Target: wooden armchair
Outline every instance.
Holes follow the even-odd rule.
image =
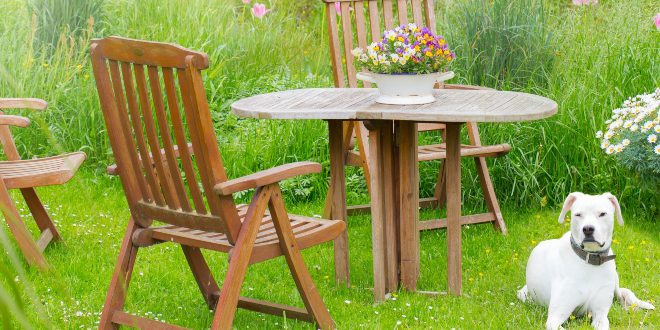
[[[52,157],[25,160],[21,160],[12,135],[9,126],[26,127],[30,124],[30,120],[24,117],[4,114],[5,109],[28,109],[44,111],[48,105],[44,100],[36,99],[2,98],[0,102],[0,142],[6,156],[7,161],[0,161],[0,207],[11,231],[28,263],[43,269],[48,265],[42,253],[51,241],[61,239],[60,234],[36,193],[34,187],[62,184],[71,179],[86,157],[84,153],[80,152],[70,153]],[[23,196],[41,232],[39,238],[35,241],[26,227],[8,191],[10,189],[20,189]]]
[[[140,248],[167,242],[179,244],[208,306],[216,311],[211,329],[231,329],[237,307],[316,323],[320,328],[330,329],[336,326],[314,285],[299,250],[332,240],[345,230],[345,222],[319,219],[287,214],[278,182],[287,178],[321,171],[320,163],[302,162],[280,166],[233,180],[227,178],[211,119],[200,72],[208,67],[208,55],[169,44],[110,37],[91,41],[91,58],[103,113],[117,165],[108,170],[120,176],[131,214],[99,325],[102,330],[125,325],[142,328],[179,328],[171,325],[124,313],[123,306],[137,252]],[[240,291],[249,265],[284,255],[306,308],[296,308],[240,296]],[[228,253],[230,262],[224,283],[219,288],[199,249],[205,249]],[[250,205],[235,205],[231,194],[248,189],[256,189]],[[164,226],[152,226],[154,220],[168,224]]]
[[[434,0],[323,0],[326,4],[327,23],[329,33],[330,51],[335,87],[373,87],[367,82],[358,82],[351,50],[357,47],[366,48],[370,42],[380,40],[382,31],[392,29],[396,26],[412,22],[435,30]],[[489,212],[487,213],[462,217],[462,224],[490,222],[502,233],[506,233],[506,228],[490,177],[485,157],[498,157],[506,154],[511,150],[508,144],[482,145],[476,123],[466,123],[470,143],[461,146],[461,156],[474,158],[483,193]],[[368,133],[362,122],[344,122],[345,166],[363,167],[369,190]],[[445,167],[441,165],[433,197],[420,199],[420,206],[437,206],[442,207],[445,202]],[[443,160],[446,156],[446,148],[444,142],[428,145],[419,145],[418,150],[418,161]],[[417,229],[422,230],[446,227],[446,222],[443,218],[436,220],[420,221]],[[430,123],[417,123],[418,132],[438,131],[444,136],[444,124]],[[324,217],[331,217],[331,199],[333,188],[331,184],[325,206]],[[348,206],[348,213],[369,212],[370,205]],[[437,87],[455,89],[488,89],[483,87],[445,84]],[[337,12],[335,5],[338,1],[341,12]]]

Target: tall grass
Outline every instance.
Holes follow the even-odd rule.
[[[68,36],[76,38],[83,36],[87,30],[88,25],[95,20],[102,21],[102,10],[103,0],[26,0],[30,15],[35,25],[33,41],[37,50],[43,50],[50,54],[56,49],[62,36]]]
[[[35,52],[31,14],[22,0],[0,1],[0,11],[8,13],[0,26],[0,97],[19,96],[42,97],[51,103],[47,113],[31,115],[40,128],[15,130],[22,154],[27,157],[77,150],[84,150],[90,156],[85,166],[99,172],[112,161],[87,55],[87,38],[114,35],[176,43],[209,53],[211,65],[204,78],[223,155],[230,176],[234,177],[286,162],[307,158],[327,164],[327,133],[325,123],[318,121],[265,121],[241,119],[231,115],[229,106],[234,100],[254,94],[293,88],[331,86],[330,67],[322,1],[271,1],[266,5],[273,10],[262,20],[252,18],[248,6],[239,1],[188,0],[183,11],[181,2],[176,0],[106,1],[102,8],[104,19],[87,28],[83,37],[61,39],[50,57]],[[459,59],[453,68],[458,74],[457,83],[480,84],[541,94],[559,102],[559,115],[541,122],[481,126],[482,138],[487,143],[509,142],[514,148],[509,155],[491,162],[491,172],[498,196],[505,206],[526,206],[560,202],[571,190],[597,192],[609,190],[622,197],[623,203],[631,207],[653,207],[645,192],[638,192],[634,175],[624,171],[602,153],[594,136],[611,109],[629,96],[652,90],[659,85],[658,48],[660,36],[649,21],[656,9],[650,0],[627,2],[604,1],[598,6],[585,8],[553,3],[543,4],[536,0],[506,1],[449,0],[437,2],[438,29],[456,50]],[[315,199],[324,195],[327,184],[327,173],[287,183],[287,194],[302,199]],[[479,201],[478,181],[471,166],[464,166],[465,200]],[[363,201],[366,190],[359,171],[350,171],[348,198]],[[426,163],[421,168],[423,194],[432,192],[438,163]]]

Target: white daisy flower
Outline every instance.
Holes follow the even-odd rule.
[[[647,141],[652,144],[656,143],[658,139],[657,136],[658,135],[652,134],[647,137]]]
[[[610,142],[607,140],[603,140],[601,144],[601,149],[605,149],[610,146]]]
[[[657,145],[654,149],[655,154],[660,155],[660,145]]]
[[[614,153],[615,151],[615,147],[612,145],[610,145],[606,150],[606,154],[610,155]]]
[[[654,128],[654,130],[656,133],[660,133],[660,125],[656,125]]]
[[[630,144],[630,140],[628,139],[623,139],[622,141],[622,145],[625,147],[629,145]]]
[[[624,148],[623,145],[619,144],[618,144],[614,146],[615,150],[615,153],[619,153],[622,152]]]
[[[637,124],[633,124],[630,128],[630,131],[634,132],[638,130],[639,126]]]
[[[603,132],[599,130],[599,131],[596,132],[596,138],[601,138],[603,136]]]

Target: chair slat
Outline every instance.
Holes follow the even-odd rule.
[[[329,35],[330,51],[332,64],[333,78],[335,86],[340,88],[345,86],[343,70],[342,69],[342,60],[338,32],[337,19],[336,21],[337,14],[336,9],[333,3],[326,3],[326,12]]]
[[[436,25],[434,11],[434,4],[433,0],[423,0],[424,1],[425,17],[425,24],[435,35],[436,31]]]
[[[122,79],[120,74],[118,62],[116,61],[109,61],[110,74],[117,107],[119,114],[120,123],[122,134],[126,144],[133,148],[133,150],[137,149],[130,126],[126,106],[126,101],[122,85]],[[134,172],[133,173],[137,179],[139,190],[144,195],[148,194],[148,191],[144,177],[141,172],[137,154],[133,153],[130,153],[130,160],[131,168],[127,168],[123,170]]]
[[[399,23],[399,25],[403,25],[408,23],[407,8],[407,0],[397,0],[397,8]]]
[[[175,209],[182,208],[184,203],[189,204],[187,198],[184,186],[179,170],[177,159],[175,155],[167,116],[165,109],[161,87],[158,68],[154,66],[148,66],[149,83],[151,88],[151,93],[155,110],[156,117],[166,159],[166,163],[163,165],[167,171],[165,178],[160,179],[167,182],[165,189],[169,189],[169,193],[171,197],[172,201],[171,207]],[[188,204],[187,208],[190,209]]]
[[[356,71],[354,66],[352,53],[353,45],[353,37],[351,21],[350,16],[351,18],[349,7],[351,3],[345,2],[340,4],[341,10],[341,20],[343,36],[344,45],[344,49],[347,74],[348,82],[349,87],[353,88],[357,87]]]
[[[157,180],[150,161],[149,151],[144,138],[142,122],[135,92],[135,87],[133,83],[133,76],[130,63],[122,62],[121,67],[131,119],[137,142],[143,170],[145,171],[150,193],[146,197],[152,198],[159,205],[164,205],[164,200],[161,192],[158,188]]]
[[[379,20],[378,1],[376,0],[370,0],[368,3],[369,16],[370,24],[371,38],[372,42],[377,42],[382,38],[381,33],[381,29]]]
[[[156,173],[165,201],[167,205],[174,205],[173,198],[173,189],[170,185],[170,180],[167,180],[168,173],[165,169],[160,150],[161,148],[159,143],[148,94],[147,88],[147,84],[143,65],[134,65],[134,68],[138,93],[144,121],[147,139],[151,150],[151,157],[150,159],[154,165]]]
[[[170,116],[172,123],[174,133],[178,146],[186,146],[188,142],[186,139],[181,116],[180,109],[178,104],[176,88],[172,69],[168,68],[163,68],[164,83],[170,110]],[[181,157],[180,158],[186,177],[189,182],[197,182],[195,173],[190,153],[187,147],[185,148],[179,148]],[[188,187],[194,203],[196,211],[201,214],[206,213],[203,197],[197,184],[190,184]]]
[[[384,18],[385,30],[389,30],[393,29],[394,24],[393,19],[393,7],[392,0],[383,0],[383,16]]]
[[[357,34],[358,46],[364,50],[366,50],[367,44],[367,36],[365,26],[365,22],[364,3],[360,1],[359,2],[355,2],[354,7],[356,20],[356,30]],[[363,86],[368,88],[371,87],[371,83],[367,82],[363,82]]]
[[[413,16],[413,22],[419,26],[421,27],[426,25],[423,20],[424,19],[422,11],[422,7],[419,0],[411,0],[411,4]],[[421,0],[421,1],[425,1],[426,0]]]

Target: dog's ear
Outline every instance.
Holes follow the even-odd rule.
[[[603,194],[603,196],[607,197],[608,199],[613,205],[615,209],[615,214],[619,225],[623,227],[624,223],[621,210],[620,205],[617,198],[612,194],[608,192]]]
[[[566,215],[571,208],[578,196],[582,196],[584,194],[580,192],[573,192],[568,195],[565,200],[560,214],[558,220],[559,224],[564,223]]]

